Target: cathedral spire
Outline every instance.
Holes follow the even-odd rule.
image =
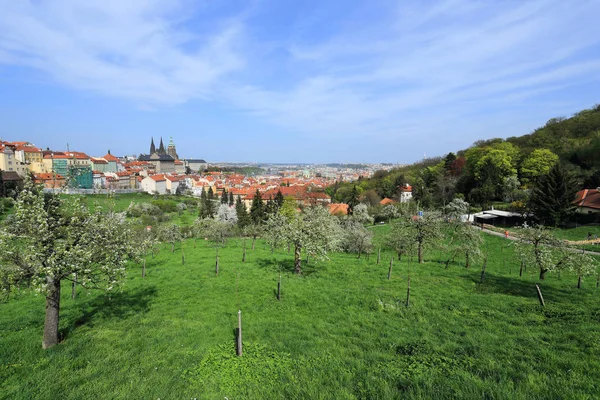
[[[158,152],[160,154],[164,154],[166,153],[162,138],[161,136],[160,144]]]
[[[153,139],[153,138],[152,136],[150,148],[150,152],[149,154],[151,155],[155,153],[156,151],[155,145]]]

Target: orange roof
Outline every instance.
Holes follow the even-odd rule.
[[[64,179],[64,177],[58,174],[50,173],[37,173],[39,174],[34,174],[35,179],[38,180],[46,180],[59,179]]]
[[[380,205],[388,205],[398,203],[392,199],[388,198],[385,198],[380,201]]]
[[[94,157],[90,158],[93,163],[98,164],[108,164],[108,163],[105,159],[99,158],[92,158]]]
[[[118,160],[119,159],[111,154],[106,154],[106,155],[101,158],[103,158],[107,161],[113,162],[117,162]]]
[[[41,150],[38,148],[33,146],[23,145],[18,145],[15,150],[18,151],[23,151],[27,153],[41,153]]]
[[[348,204],[340,203],[333,203],[328,205],[330,215],[347,215],[348,213]]]
[[[165,181],[165,176],[161,174],[159,174],[150,176],[148,177],[152,179],[155,181]]]

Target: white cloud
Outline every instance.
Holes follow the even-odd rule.
[[[170,1],[112,0],[58,1],[46,2],[4,1],[0,15],[0,60],[33,68],[46,72],[56,80],[71,87],[129,99],[142,104],[165,104],[185,102],[191,98],[208,96],[221,77],[243,66],[243,60],[233,51],[233,44],[240,31],[240,25],[233,20],[210,34],[195,34],[181,27],[188,3],[177,0]]]

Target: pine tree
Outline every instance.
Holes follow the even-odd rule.
[[[209,189],[207,195],[207,199],[209,200],[213,200],[214,198],[214,193],[211,186],[210,188],[209,186]]]
[[[281,208],[284,202],[284,197],[279,189],[275,197],[275,201],[278,210]]]
[[[253,223],[258,224],[262,223],[265,219],[265,207],[260,191],[257,189],[251,206],[250,213],[251,218]]]
[[[237,223],[240,228],[244,228],[246,226],[250,223],[250,218],[246,209],[246,207],[242,201],[241,202],[241,198],[238,194],[235,204],[235,208],[238,219]]]
[[[223,204],[227,204],[228,202],[228,198],[226,189],[223,189],[223,191],[221,197],[220,203]]]
[[[229,193],[229,206],[233,206],[234,204],[234,197],[232,192],[230,190]]]
[[[349,199],[348,200],[347,205],[348,203],[348,215],[352,215],[354,208],[359,202],[358,198],[359,196],[358,191],[355,185],[354,185]]]
[[[564,225],[575,212],[576,206],[573,202],[577,192],[577,184],[572,175],[568,173],[560,163],[556,163],[550,170],[547,175],[540,178],[532,191],[531,199],[529,204],[535,216],[545,225],[559,226]]]

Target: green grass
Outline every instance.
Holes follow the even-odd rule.
[[[214,250],[206,241],[185,242],[186,265],[182,265],[179,245],[173,255],[165,245],[155,259],[148,258],[147,277],[142,280],[140,266],[132,265],[123,290],[108,297],[102,293],[79,290],[77,300],[70,299],[70,287],[63,285],[60,329],[65,340],[47,352],[40,349],[45,299],[27,291],[0,305],[0,398],[71,399],[98,398],[125,399],[171,399],[354,398],[592,399],[600,393],[600,293],[596,290],[594,277],[585,280],[582,290],[575,289],[575,276],[552,274],[540,285],[548,305],[542,310],[535,295],[537,272],[529,268],[521,279],[506,240],[486,235],[487,271],[484,283],[480,285],[481,262],[466,270],[459,259],[446,270],[436,259],[443,256],[434,251],[426,254],[425,265],[410,264],[411,306],[405,307],[409,260],[395,261],[391,280],[387,280],[390,252],[382,251],[382,264],[376,265],[376,257],[356,259],[355,255],[333,254],[330,261],[304,265],[304,276],[292,274],[292,257],[282,250],[273,256],[260,240],[254,251],[248,250],[246,263],[241,263],[241,240],[233,240],[220,253],[220,276],[214,274]],[[238,308],[242,310],[244,355],[236,358],[234,342]],[[282,272],[282,302],[274,297],[280,268]],[[373,227],[379,235],[387,226]]]

